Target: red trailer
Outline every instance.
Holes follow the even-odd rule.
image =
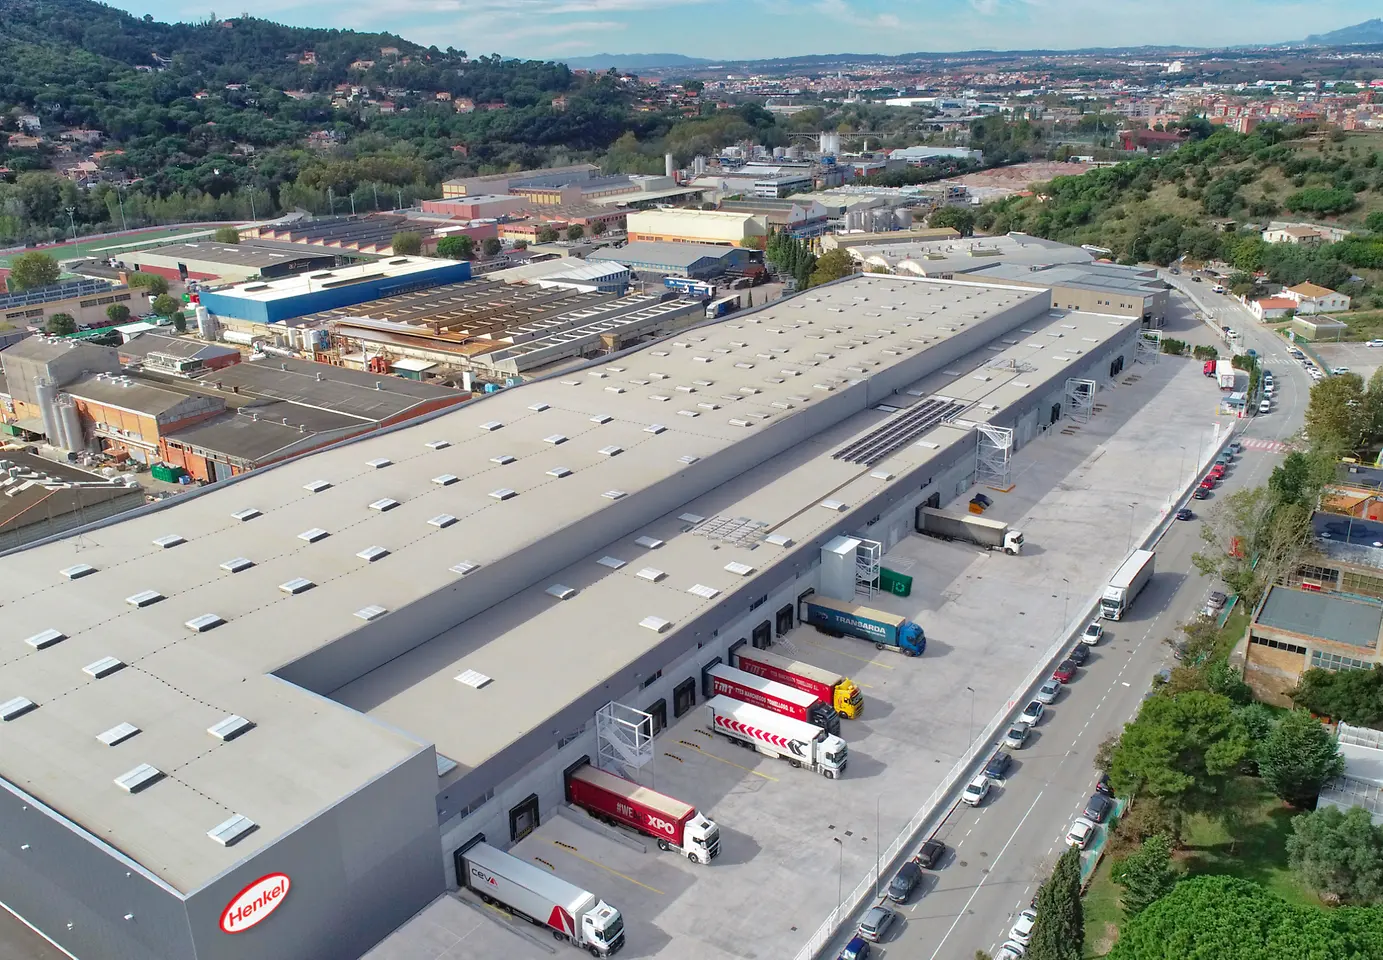
[[[818,726],[832,734],[840,735],[840,718],[838,712],[813,693],[720,663],[714,663],[704,669],[705,680],[711,696],[722,695]]]
[[[598,819],[620,826],[628,827],[656,840],[660,849],[680,851],[695,863],[707,864],[720,853],[720,833],[716,823],[698,812],[693,806],[583,762],[566,774],[566,798]]]
[[[812,694],[847,718],[856,718],[862,710],[862,696],[857,685],[850,679],[829,671],[740,643],[730,649],[730,664],[738,669]]]

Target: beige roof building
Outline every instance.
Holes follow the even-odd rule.
[[[759,216],[735,212],[680,209],[662,209],[629,213],[626,230],[630,241],[674,242],[742,246],[753,244],[755,240],[767,237],[768,229],[765,219]]]

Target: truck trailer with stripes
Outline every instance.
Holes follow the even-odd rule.
[[[744,747],[755,749],[763,755],[787,760],[793,767],[804,767],[830,778],[839,778],[843,773],[848,761],[848,747],[842,739],[813,724],[732,699],[719,694],[707,701],[706,708],[710,717],[710,731]]]

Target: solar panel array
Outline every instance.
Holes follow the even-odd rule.
[[[712,540],[742,546],[748,546],[759,541],[768,527],[767,523],[744,517],[726,517],[718,516],[703,521],[692,530],[693,535],[705,537]]]
[[[79,281],[75,281],[46,286],[25,291],[0,295],[0,310],[32,305],[57,300],[108,292],[114,285],[109,281],[97,279],[84,279]]]
[[[967,405],[947,398],[933,396],[894,416],[873,431],[843,447],[832,456],[836,459],[871,467],[899,449],[911,443],[940,423],[957,415]]]

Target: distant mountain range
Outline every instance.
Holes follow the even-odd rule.
[[[614,69],[621,71],[631,71],[661,69],[681,67],[693,68],[711,65],[721,61],[685,56],[673,53],[648,53],[646,54],[600,54],[588,56],[567,58],[563,61],[569,68],[599,71]]]
[[[1376,18],[1367,21],[1323,34],[1308,36],[1305,42],[1310,45],[1329,46],[1360,44],[1383,44],[1383,19]]]

